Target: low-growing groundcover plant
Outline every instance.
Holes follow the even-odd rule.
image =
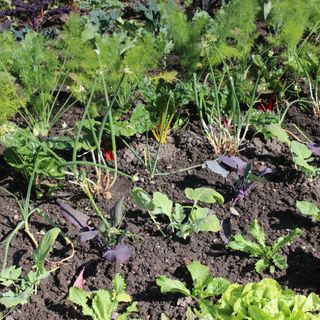
[[[155,192],[151,197],[147,192],[140,188],[136,187],[132,191],[133,198],[135,202],[139,207],[147,210],[151,218],[158,228],[163,233],[158,222],[156,220],[156,215],[166,215],[170,222],[169,227],[179,237],[185,239],[193,233],[204,232],[218,232],[220,229],[219,221],[215,215],[211,214],[208,208],[203,208],[197,203],[202,202],[208,204],[218,203],[222,204],[224,201],[223,195],[212,189],[203,187],[194,189],[190,188],[185,188],[185,197],[194,202],[192,206],[184,206],[178,203],[174,205],[167,195],[160,192]],[[185,212],[188,209],[190,212],[188,216]]]
[[[286,257],[277,253],[286,245],[292,242],[293,239],[302,235],[302,231],[298,228],[295,229],[285,236],[282,236],[277,239],[272,246],[266,245],[266,239],[265,234],[263,228],[259,224],[257,219],[254,219],[249,228],[249,232],[256,241],[254,242],[245,237],[240,234],[236,234],[227,246],[232,249],[248,253],[251,255],[249,256],[260,258],[254,267],[259,274],[264,271],[267,267],[272,275],[275,271],[275,266],[281,270],[287,268],[287,261]]]
[[[126,284],[122,276],[118,272],[112,280],[112,289],[100,289],[97,291],[88,292],[78,287],[70,287],[68,299],[73,303],[81,308],[83,316],[87,316],[94,320],[109,320],[113,319],[122,320],[126,320],[130,314],[138,311],[137,306],[137,301],[128,306],[125,312],[120,315],[117,312],[120,303],[124,302],[127,303],[131,303],[132,299],[125,291]]]

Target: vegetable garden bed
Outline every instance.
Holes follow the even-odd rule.
[[[253,13],[254,31],[246,30],[244,24],[234,22],[229,27],[235,32],[242,27],[241,37],[249,43],[250,35],[256,39],[245,58],[246,48],[227,39],[224,43],[242,52],[243,58],[226,51],[222,57],[206,50],[207,46],[218,46],[210,29],[204,27],[200,34],[192,33],[203,21],[223,32],[221,24],[204,19],[205,11],[196,14],[196,8],[206,3],[180,2],[179,6],[150,1],[119,9],[119,16],[109,17],[110,29],[86,20],[90,10],[66,20],[66,27],[59,27],[57,38],[36,41],[39,33],[27,30],[21,43],[11,38],[12,30],[0,32],[2,55],[0,76],[6,77],[0,93],[4,97],[0,108],[11,111],[0,119],[0,254],[2,258],[0,319],[88,319],[108,320],[105,294],[97,305],[106,315],[90,315],[96,302],[89,303],[91,312],[80,306],[80,292],[89,292],[85,299],[91,299],[97,290],[117,287],[120,306],[111,318],[127,319],[124,315],[127,306],[134,302],[129,319],[196,319],[195,313],[202,319],[248,319],[240,312],[223,305],[233,293],[231,284],[261,283],[267,287],[264,298],[269,295],[277,301],[263,310],[258,288],[251,303],[244,307],[252,319],[273,319],[277,308],[290,319],[320,319],[320,247],[319,243],[320,171],[320,123],[315,102],[319,93],[319,30],[320,12],[309,13],[310,25],[306,24],[295,46],[297,57],[295,66],[285,49],[293,44],[281,33],[286,24],[274,28],[277,10],[290,10],[272,0]],[[32,104],[41,106],[41,90],[24,78],[23,70],[27,70],[33,80],[41,82],[45,91],[46,85],[31,67],[38,66],[41,76],[51,72],[56,86],[47,102],[53,106],[53,115],[61,114],[48,128],[39,120],[28,122],[28,110],[33,113]],[[234,0],[227,4],[204,8],[216,19],[223,19],[225,12],[233,17],[241,1]],[[282,291],[278,286],[309,297],[303,308],[295,299],[295,311],[289,311],[278,301],[292,298],[292,291]],[[207,297],[201,297],[207,270],[213,277],[226,278]],[[178,38],[174,23],[188,27],[188,40]],[[56,51],[64,68],[58,78],[48,63],[54,67]],[[276,55],[276,61],[260,63],[259,59],[267,59],[262,45]],[[109,49],[119,37],[121,50],[109,53]],[[273,253],[271,247],[283,236],[289,236]],[[44,60],[36,51],[46,48],[48,56]],[[269,259],[260,252],[261,247],[272,252]],[[124,278],[127,295],[120,289],[122,282],[118,274]],[[25,65],[15,68],[20,57],[25,57]],[[116,14],[111,5],[100,12]],[[237,83],[237,77],[248,71],[248,77]],[[305,39],[310,42],[309,53],[304,51]],[[75,48],[80,38],[84,46],[80,51]],[[182,281],[186,287],[171,282],[168,278]],[[119,61],[111,56],[121,51]],[[188,43],[193,41],[199,45],[198,50]],[[246,64],[247,68],[237,69],[237,64]],[[11,45],[17,50],[11,59]],[[162,60],[155,54],[161,48]],[[249,15],[250,3],[243,12]],[[266,66],[272,67],[268,78]],[[316,55],[307,63],[312,51]],[[13,100],[17,108],[8,107]],[[27,60],[28,51],[34,60]],[[29,277],[32,270],[36,281]],[[277,68],[284,70],[277,76]],[[315,0],[309,6],[320,4]],[[86,66],[86,53],[90,60]]]

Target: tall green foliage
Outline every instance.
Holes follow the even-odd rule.
[[[197,70],[201,54],[201,38],[205,33],[211,17],[204,12],[195,16],[191,21],[189,21],[187,15],[179,9],[178,5],[172,4],[162,4],[161,8],[162,22],[165,28],[167,28],[169,38],[173,43],[173,52],[179,56],[181,64],[184,67],[188,74],[190,74]]]
[[[257,0],[233,0],[228,5],[221,8],[216,15],[214,22],[214,26],[211,39],[210,58],[211,62],[213,65],[221,63],[223,59],[229,58],[242,59],[246,59],[249,55],[257,35],[255,20],[261,9]]]

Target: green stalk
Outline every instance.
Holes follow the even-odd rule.
[[[85,107],[83,115],[79,125],[75,139],[72,157],[72,169],[71,169],[75,175],[77,172],[76,162],[78,147],[79,141],[82,129],[83,126],[92,100],[96,85],[96,79],[95,79],[91,93],[87,103]]]
[[[160,140],[158,144],[158,148],[157,151],[156,156],[153,162],[153,166],[152,166],[150,178],[153,178],[155,176],[155,172],[156,168],[160,153],[162,143],[161,143],[163,136],[165,127],[167,126],[163,125],[161,129],[160,138]],[[171,100],[171,96],[169,96],[167,104],[165,111],[165,119],[167,119],[167,117],[169,106]]]

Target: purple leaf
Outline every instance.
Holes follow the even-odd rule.
[[[318,156],[320,156],[320,143],[311,143],[307,144],[307,147],[312,151],[313,155]]]
[[[267,174],[269,174],[273,172],[273,171],[272,169],[265,166],[260,166],[259,170],[259,174],[261,177]]]
[[[233,169],[237,171],[241,171],[246,167],[247,163],[242,160],[241,158],[234,156],[228,156],[220,155],[218,158],[220,162]]]
[[[60,207],[61,213],[64,217],[67,220],[75,226],[80,229],[85,229],[83,228],[89,227],[88,224],[89,217],[86,215],[76,210],[75,210],[70,206],[58,199],[57,203]]]
[[[95,229],[92,230],[83,232],[80,233],[80,238],[81,242],[85,242],[91,240],[96,237],[99,233],[99,231]]]
[[[225,244],[229,243],[229,242],[231,235],[231,221],[230,216],[229,218],[223,219],[221,223],[220,236],[223,241]]]
[[[223,178],[227,178],[229,171],[225,170],[218,162],[217,160],[208,160],[210,161],[206,161],[205,163],[208,168],[208,169],[217,174],[222,176]]]
[[[234,203],[235,205],[238,202],[242,201],[244,198],[248,196],[254,187],[255,186],[254,182],[250,182],[250,183],[243,185],[237,192],[237,194],[235,198]]]
[[[131,251],[129,247],[125,245],[118,245],[113,249],[111,249],[107,251],[103,254],[103,258],[110,262],[114,262],[123,263],[127,261],[131,256]]]

